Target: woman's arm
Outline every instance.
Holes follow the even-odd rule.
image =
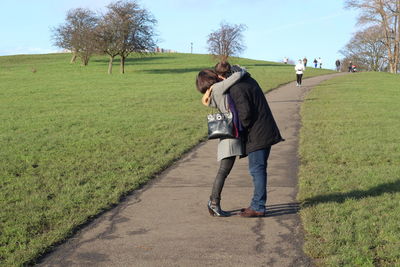
[[[222,95],[223,94],[233,85],[238,81],[246,74],[246,70],[242,68],[240,71],[235,72],[230,76],[226,79],[213,85],[213,94],[218,94]]]
[[[242,68],[241,71],[235,72],[230,76],[226,79],[220,82],[216,83],[212,86],[211,99],[209,106],[212,107],[217,107],[220,111],[224,112],[228,109],[228,105],[225,94],[228,89],[233,85],[236,83],[245,75],[246,71]]]

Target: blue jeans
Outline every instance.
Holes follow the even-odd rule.
[[[254,191],[253,196],[250,207],[254,210],[258,212],[265,212],[265,206],[267,198],[266,185],[267,187],[267,161],[270,153],[271,147],[267,148],[248,153],[249,167],[249,171],[252,177],[253,181]]]

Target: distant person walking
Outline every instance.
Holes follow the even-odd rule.
[[[322,68],[322,61],[321,57],[318,58],[319,68]]]
[[[316,58],[315,58],[313,62],[314,63],[314,67],[317,68],[318,64],[318,62]]]
[[[288,62],[288,58],[286,57],[284,57],[283,62],[285,64],[289,63]]]
[[[350,61],[348,67],[348,72],[352,72],[352,70],[353,66],[352,61]]]
[[[297,83],[296,86],[300,87],[302,83],[302,79],[303,73],[305,69],[305,68],[301,59],[300,59],[296,65],[295,66],[296,75],[297,79]]]
[[[339,59],[337,59],[335,63],[336,69],[336,71],[340,72],[341,67],[341,63]]]
[[[303,60],[303,64],[305,68],[307,67],[307,63],[308,61],[306,57],[304,57]]]

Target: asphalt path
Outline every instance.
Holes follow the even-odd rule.
[[[344,74],[337,73],[305,79],[302,87],[296,87],[294,82],[281,86],[266,95],[269,104],[282,134],[286,141],[273,146],[268,163],[268,185],[267,216],[262,218],[243,218],[237,215],[224,218],[210,216],[206,207],[218,166],[216,158],[217,141],[207,141],[197,146],[178,161],[141,189],[134,192],[116,207],[100,216],[50,253],[39,262],[38,266],[204,266],[313,266],[313,262],[302,252],[303,232],[298,212],[300,205],[296,202],[297,186],[297,174],[299,163],[297,152],[299,132],[301,123],[299,111],[305,95],[311,88],[323,81]],[[249,206],[253,189],[251,177],[248,172],[248,158],[237,160],[231,174],[227,179],[222,194],[222,208],[236,214],[242,208]]]

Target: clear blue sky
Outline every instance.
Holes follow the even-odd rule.
[[[312,61],[316,57],[321,57],[326,68],[333,68],[335,60],[341,55],[337,52],[350,40],[352,35],[356,30],[356,19],[357,13],[353,10],[345,10],[344,0],[308,0],[302,1],[286,0],[139,0],[140,4],[151,12],[158,21],[156,28],[160,38],[159,47],[171,49],[181,52],[190,53],[190,43],[193,42],[193,53],[207,53],[206,39],[209,33],[217,29],[222,21],[234,24],[244,24],[248,27],[244,34],[244,39],[247,49],[240,56],[248,58],[275,61],[281,61],[286,56],[293,60],[305,57]],[[64,22],[66,13],[69,9],[80,7],[89,8],[95,11],[102,11],[112,0],[2,0],[0,7],[0,55],[26,54],[55,52],[59,49],[52,46],[50,29]]]

